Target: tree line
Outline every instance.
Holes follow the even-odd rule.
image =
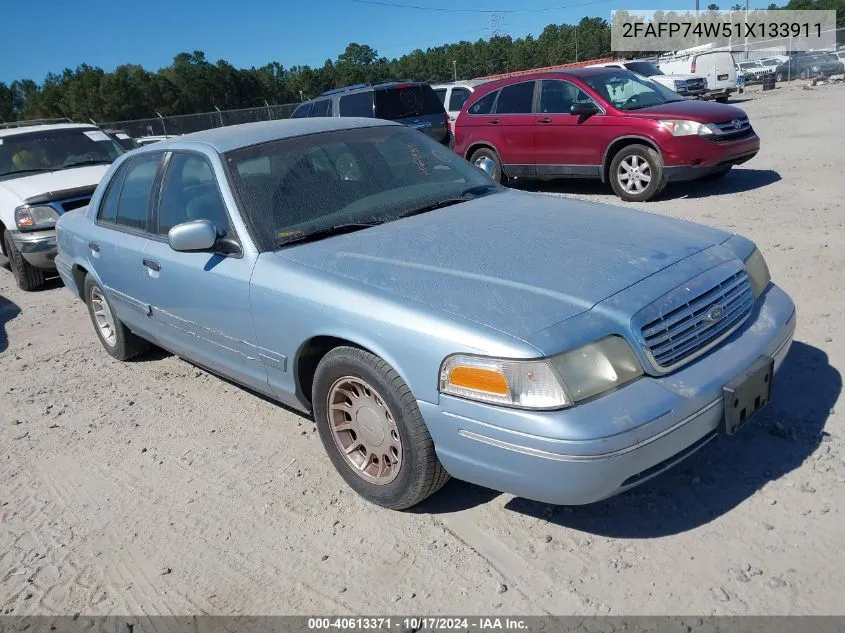
[[[548,24],[538,37],[514,38],[504,35],[416,50],[390,60],[366,44],[350,43],[336,59],[327,59],[321,67],[299,66],[285,67],[277,62],[239,70],[223,59],[213,63],[200,51],[178,53],[169,66],[153,72],[134,64],[121,65],[110,72],[85,64],[58,73],[49,73],[40,84],[31,79],[17,80],[8,85],[0,81],[0,120],[9,121],[26,119],[67,117],[79,121],[118,121],[204,112],[297,102],[343,85],[392,79],[412,79],[433,82],[451,80],[456,71],[459,78],[469,78],[604,57],[611,54],[609,22],[599,17],[585,17],[577,24]],[[836,9],[840,22],[845,13],[845,0],[790,0],[785,9]],[[712,3],[707,9],[717,10],[718,6]]]

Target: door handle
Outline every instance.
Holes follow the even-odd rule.
[[[538,119],[537,121],[538,123],[547,124],[552,122],[552,119],[548,117],[544,117],[546,118]]]
[[[493,124],[500,124],[500,120],[496,119],[492,120],[489,120],[488,123]]]
[[[148,268],[156,272],[160,271],[161,267],[159,263],[149,259],[143,259],[143,265]]]
[[[97,243],[91,242],[89,242],[89,249],[94,252],[100,252],[100,247]]]

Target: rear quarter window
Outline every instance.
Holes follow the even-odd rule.
[[[427,85],[412,85],[412,86],[383,89],[375,91],[375,112],[377,118],[393,120],[418,116],[423,116],[446,113],[443,105],[431,87]]]
[[[467,110],[469,114],[476,115],[486,115],[491,113],[493,105],[498,94],[498,91],[494,91],[475,101]]]
[[[373,109],[373,91],[369,91],[347,95],[340,97],[339,104],[339,110],[340,116],[351,117],[367,117],[371,118],[374,116]]]

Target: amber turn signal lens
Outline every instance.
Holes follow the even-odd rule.
[[[509,386],[507,380],[504,375],[493,370],[481,368],[464,366],[458,366],[451,370],[448,381],[451,385],[505,396],[509,394]]]

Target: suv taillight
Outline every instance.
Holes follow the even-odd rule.
[[[695,57],[692,61],[691,68],[691,73],[694,74],[695,74],[696,70],[696,62]]]

